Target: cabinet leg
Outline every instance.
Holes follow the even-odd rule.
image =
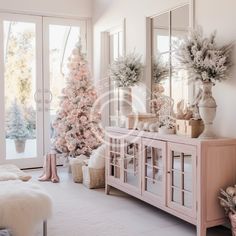
[[[105,194],[107,195],[111,194],[110,193],[111,186],[110,186],[106,184],[105,189]]]
[[[200,225],[200,227],[198,224],[197,229],[197,236],[207,236],[207,228]]]

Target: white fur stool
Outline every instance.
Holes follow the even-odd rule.
[[[51,216],[52,210],[52,201],[49,195],[39,186],[35,184],[30,183],[26,183],[18,180],[12,181],[6,181],[0,182],[0,228],[9,228],[12,232],[13,236],[15,235],[20,236],[32,236],[36,226],[41,222],[43,222],[44,229],[43,230],[43,235],[46,236],[47,232],[47,225],[46,220]]]

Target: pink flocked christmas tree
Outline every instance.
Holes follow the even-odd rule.
[[[100,146],[103,135],[101,128],[100,129],[101,116],[98,110],[98,106],[95,105],[97,98],[97,94],[91,80],[88,64],[83,53],[82,54],[80,43],[78,43],[69,58],[68,67],[69,73],[66,79],[67,85],[62,91],[60,106],[61,108],[57,113],[56,119],[53,124],[53,128],[55,129],[55,139],[53,143],[53,146],[56,151],[67,156],[71,156],[75,157],[84,154],[89,156],[93,149],[95,149]]]

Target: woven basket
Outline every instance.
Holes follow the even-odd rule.
[[[75,159],[71,159],[70,162],[71,171],[73,180],[76,183],[83,183],[83,178],[82,167],[84,164],[84,158],[73,158]]]
[[[90,168],[87,166],[82,166],[83,176],[83,183],[87,188],[91,189],[104,188],[105,186],[105,169],[98,169]]]

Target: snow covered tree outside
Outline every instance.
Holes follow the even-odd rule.
[[[28,65],[32,65],[32,61],[34,58],[33,44],[34,42],[34,32],[30,31],[30,29],[25,30],[21,32],[14,32],[15,27],[17,27],[17,23],[12,23],[9,27],[10,31],[7,36],[6,44],[5,63],[5,76],[6,90],[10,94],[14,94],[18,101],[22,104],[28,105],[31,103],[30,98],[32,87],[32,73],[33,67]],[[10,102],[8,98],[7,102]]]
[[[57,113],[53,126],[55,130],[55,139],[53,143],[53,146],[57,152],[61,153],[67,156],[77,156],[81,154],[89,155],[93,149],[97,148],[101,143],[103,135],[99,124],[101,120],[101,116],[98,111],[98,107],[94,107],[97,96],[95,89],[90,78],[90,74],[87,61],[81,50],[80,44],[77,44],[69,60],[68,67],[70,71],[66,79],[67,86],[62,91],[60,106],[61,107]]]
[[[4,46],[4,95],[5,112],[6,154],[6,158],[8,159],[36,157],[37,148],[36,141],[36,104],[34,99],[34,95],[36,88],[36,28],[34,23],[5,20],[3,24]],[[13,115],[9,115],[13,110],[13,104],[18,107],[21,114],[21,118],[20,123],[23,124],[19,130],[19,132],[27,133],[27,136],[20,134],[20,136],[25,136],[23,140],[27,140],[25,148],[18,152],[15,147],[16,140],[13,135],[9,137],[9,123],[11,128],[14,126],[14,122],[16,122],[15,126],[19,125]]]
[[[22,111],[19,105],[16,100],[15,100],[11,106],[8,114],[7,127],[7,137],[11,139],[18,140],[23,140],[27,138],[28,136],[28,132],[25,121],[23,117]]]

